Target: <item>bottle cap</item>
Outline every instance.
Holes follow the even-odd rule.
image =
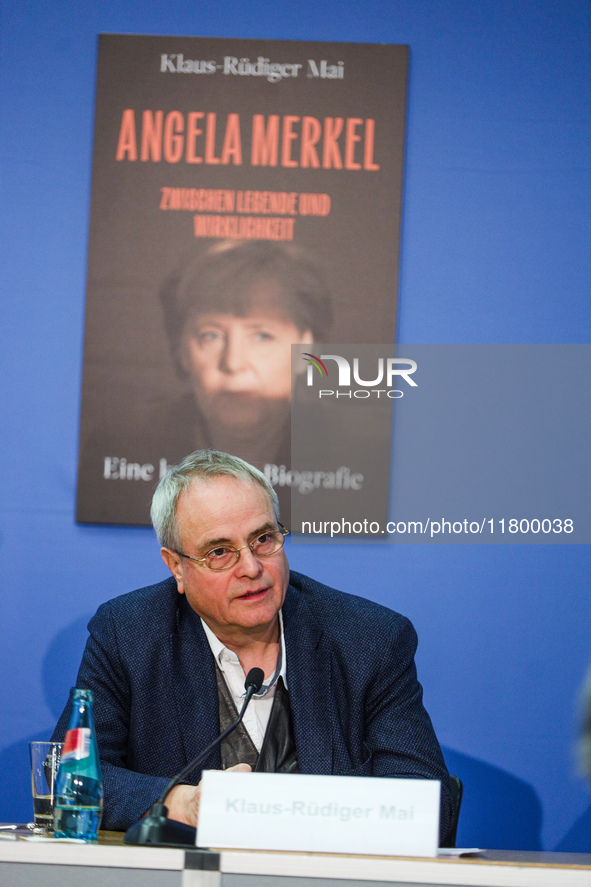
[[[93,703],[93,697],[94,695],[92,690],[85,689],[73,688],[73,699],[82,699]]]

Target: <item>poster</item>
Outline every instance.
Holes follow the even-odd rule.
[[[234,453],[257,465],[276,484],[283,513],[289,514],[289,484],[276,482],[290,474],[291,345],[299,343],[312,355],[320,343],[391,343],[395,341],[408,48],[403,46],[151,36],[101,35],[99,42],[76,520],[85,523],[147,525],[153,488],[168,467],[196,448],[212,447]]]

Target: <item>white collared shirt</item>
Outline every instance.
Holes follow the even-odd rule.
[[[282,615],[279,610],[280,632],[280,645],[276,669],[271,677],[263,683],[260,691],[253,697],[246,711],[243,722],[256,748],[260,753],[269,720],[276,689],[277,680],[281,677],[287,689],[287,670],[285,642]],[[205,622],[201,620],[210,647],[223,675],[236,707],[239,713],[245,696],[245,675],[236,653],[225,647]]]

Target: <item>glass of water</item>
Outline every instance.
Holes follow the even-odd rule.
[[[35,831],[46,832],[52,831],[55,794],[55,785],[62,747],[62,743],[43,741],[29,741],[31,768],[32,792],[33,799]]]

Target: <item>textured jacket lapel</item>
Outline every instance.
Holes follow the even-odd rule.
[[[332,772],[333,751],[332,742],[330,702],[332,698],[330,656],[323,643],[322,631],[314,614],[300,592],[290,584],[287,591],[283,612],[287,660],[287,680],[294,725],[299,771],[305,773],[328,774]]]
[[[175,714],[182,740],[185,762],[194,757],[210,743],[219,734],[219,712],[214,659],[199,618],[182,595],[179,602],[177,632],[170,635],[172,680],[174,686]],[[221,768],[219,749],[212,753],[204,763],[202,769]]]

